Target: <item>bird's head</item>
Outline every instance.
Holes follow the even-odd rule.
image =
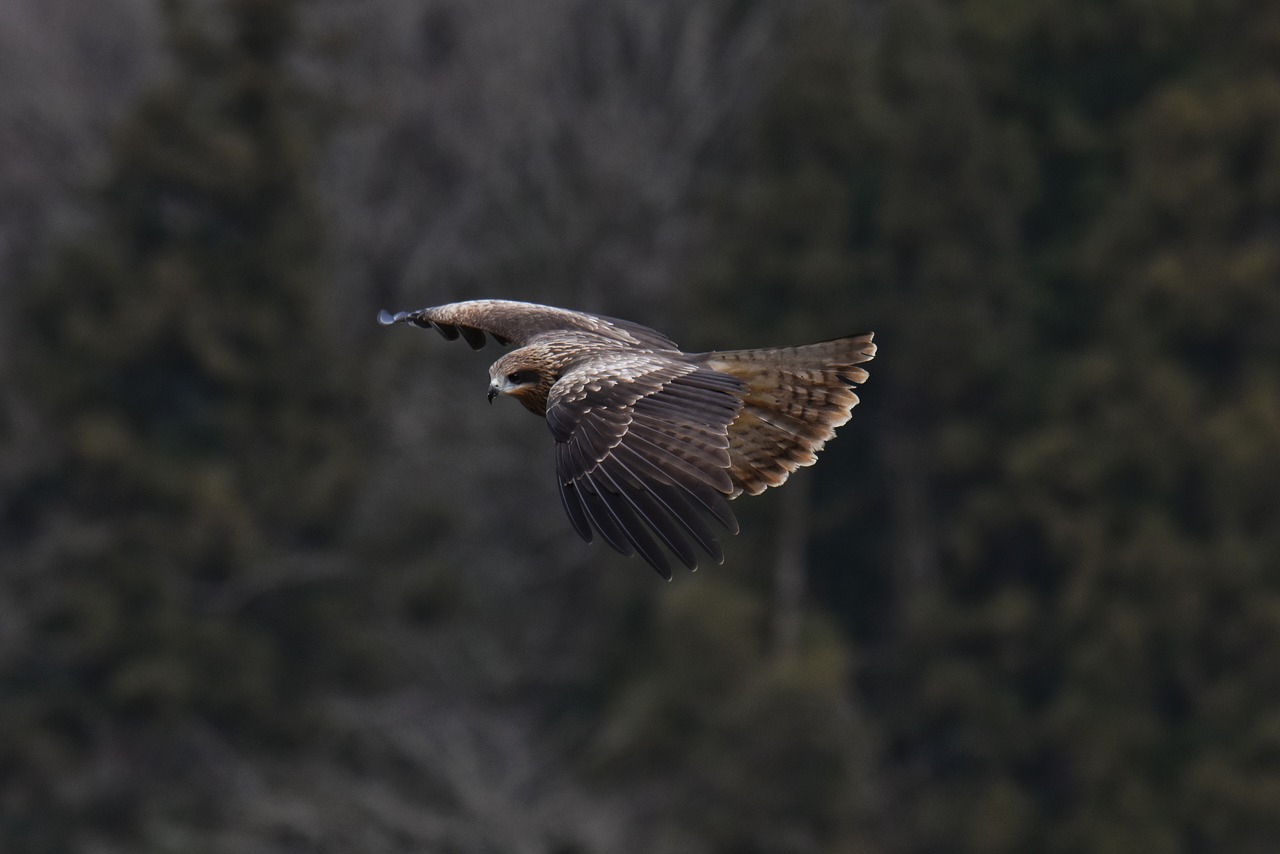
[[[548,397],[554,378],[552,371],[534,348],[527,347],[507,353],[490,367],[490,382],[488,390],[488,398],[491,403],[498,394],[505,394],[516,398],[528,409],[536,414],[545,415]]]

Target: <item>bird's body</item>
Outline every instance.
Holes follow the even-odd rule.
[[[555,440],[555,457],[561,497],[574,528],[588,542],[596,531],[622,554],[639,553],[668,579],[670,565],[659,541],[691,569],[696,567],[695,543],[719,561],[724,556],[706,520],[715,519],[735,534],[738,526],[725,500],[780,484],[798,467],[810,464],[859,401],[851,386],[866,381],[866,371],[858,365],[875,357],[872,333],[796,347],[685,353],[663,334],[633,322],[529,303],[500,300],[477,300],[378,317],[383,324],[406,322],[437,329],[448,338],[463,337],[474,349],[483,346],[487,333],[501,343],[518,345],[491,365],[489,397],[506,393],[546,420]]]

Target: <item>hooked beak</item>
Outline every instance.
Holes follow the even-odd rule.
[[[495,381],[490,384],[488,389],[487,396],[489,403],[491,404],[500,391],[497,382]]]

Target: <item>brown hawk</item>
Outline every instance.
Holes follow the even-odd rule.
[[[630,321],[531,303],[501,300],[475,300],[392,314],[382,311],[377,319],[385,325],[403,322],[436,329],[450,340],[461,337],[476,350],[484,345],[487,334],[503,345],[517,345],[491,365],[488,398],[508,394],[545,419],[554,438],[559,494],[574,529],[589,543],[597,531],[610,546],[627,556],[638,553],[668,580],[672,569],[659,541],[691,570],[698,566],[694,542],[720,563],[724,555],[707,520],[713,519],[734,534],[739,528],[726,500],[782,484],[797,467],[809,465],[860,400],[851,387],[868,379],[862,366],[877,353],[872,333],[794,347],[684,353],[664,334]]]

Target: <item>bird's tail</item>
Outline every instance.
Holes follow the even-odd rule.
[[[729,429],[730,476],[736,488],[731,498],[743,492],[753,495],[784,482],[797,467],[811,465],[827,440],[850,418],[852,408],[860,401],[851,386],[865,382],[869,374],[859,364],[872,360],[877,352],[872,333],[801,346],[705,353],[707,367],[742,380],[745,386],[742,396],[744,405]]]

